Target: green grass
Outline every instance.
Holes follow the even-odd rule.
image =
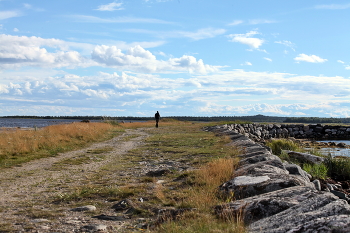
[[[307,164],[299,161],[293,160],[282,150],[289,150],[294,151],[305,152],[298,144],[290,140],[286,139],[276,139],[269,141],[266,145],[272,149],[273,154],[277,155],[282,159],[299,165],[315,179],[325,179],[329,177],[336,180],[350,180],[350,159],[346,157],[337,158],[333,158],[329,156],[325,159],[324,163],[318,164]],[[317,156],[324,157],[316,148],[311,150],[305,151]]]
[[[343,157],[339,158],[333,158],[330,156],[328,156],[324,162],[328,169],[328,173],[330,177],[334,178],[336,180],[349,180],[350,178],[350,159],[348,158]]]
[[[323,163],[319,163],[321,164],[304,164],[303,166],[303,170],[304,170],[310,174],[314,179],[318,179],[325,180],[328,176],[328,167]]]
[[[298,144],[290,140],[286,139],[273,139],[275,140],[270,140],[266,145],[271,148],[273,154],[278,155],[276,156],[282,155],[282,150],[300,151],[300,148]]]

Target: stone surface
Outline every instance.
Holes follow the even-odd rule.
[[[272,155],[270,150],[262,146],[245,136],[238,133],[240,132],[246,135],[251,131],[255,129],[256,125],[251,126],[239,125],[227,126],[225,133],[230,135],[232,141],[230,144],[238,147],[242,150],[240,155],[242,159],[235,173],[235,178],[222,184],[219,188],[219,193],[228,198],[234,197],[235,201],[214,207],[215,213],[222,218],[240,217],[244,220],[249,232],[259,233],[312,232],[350,232],[350,206],[347,202],[349,197],[342,192],[334,191],[329,192],[321,191],[321,185],[319,181],[310,182],[310,175],[303,170],[297,165],[284,162]],[[325,129],[319,125],[304,127],[299,124],[287,129],[287,131],[299,135],[315,135],[309,132],[323,133]],[[271,137],[286,134],[286,130],[279,130],[278,127],[287,127],[282,125],[264,125],[260,131],[262,137],[269,133]],[[302,155],[304,161],[316,163],[321,162],[319,158],[306,155]],[[254,140],[258,136],[254,135]]]
[[[321,193],[322,194],[309,198],[297,205],[289,208],[281,212],[254,222],[248,227],[250,232],[268,233],[281,232],[306,232],[298,230],[303,228],[308,230],[310,232],[322,232],[322,231],[323,226],[329,224],[334,227],[339,224],[333,221],[334,226],[330,221],[331,217],[336,217],[340,215],[350,215],[350,207],[345,200],[340,200],[332,194],[328,192]],[[347,221],[347,227],[350,227],[348,219]],[[324,232],[335,232],[333,231],[323,231]],[[321,217],[324,220],[320,222]],[[317,224],[316,221],[319,221]]]
[[[238,201],[231,202],[227,204],[221,205],[215,207],[215,211],[220,217],[224,218],[227,216],[236,216],[240,214],[246,224],[259,220],[263,218],[268,217],[283,211],[289,208],[297,205],[309,198],[317,195],[319,193],[314,188],[302,186],[296,186],[271,192],[242,199]]]
[[[320,191],[321,191],[321,184],[319,180],[314,180],[312,183],[314,184],[316,189]]]
[[[249,137],[256,139],[284,138],[291,137],[301,138],[318,139],[323,140],[327,139],[340,140],[346,140],[350,139],[350,127],[323,125],[319,124],[315,125],[305,125],[301,124],[295,125],[287,125],[271,124],[267,125],[261,124],[233,124],[229,125],[226,125],[225,129],[229,131],[234,133],[238,133],[242,135],[249,135]],[[340,147],[345,145],[339,145]]]
[[[299,160],[297,161],[305,162],[313,164],[318,164],[324,161],[324,159],[325,158],[321,157],[306,153],[303,153],[291,151],[285,151],[289,156],[289,157]]]

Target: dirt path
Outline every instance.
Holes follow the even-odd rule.
[[[92,224],[103,224],[98,220],[83,217],[81,213],[77,212],[70,212],[66,205],[59,208],[51,203],[47,202],[48,199],[58,195],[65,195],[67,191],[81,184],[89,183],[89,177],[95,176],[111,164],[118,164],[126,153],[142,145],[145,138],[149,136],[146,129],[139,128],[134,130],[130,129],[123,134],[108,141],[94,144],[86,148],[79,150],[60,154],[56,157],[52,157],[29,162],[21,166],[0,171],[0,232],[84,232],[82,226]],[[49,220],[46,215],[52,215],[53,211],[55,214]]]

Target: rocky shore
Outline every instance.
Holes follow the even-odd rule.
[[[308,126],[264,125],[248,124],[246,125],[225,125],[208,128],[206,130],[229,135],[232,140],[231,144],[242,149],[241,160],[239,166],[235,173],[234,179],[226,182],[219,187],[219,191],[222,196],[228,198],[234,197],[234,201],[214,207],[216,214],[222,218],[239,217],[247,224],[249,232],[282,232],[350,232],[350,208],[348,196],[344,193],[337,190],[336,186],[329,184],[329,186],[321,185],[319,180],[315,180],[298,165],[284,162],[277,156],[272,154],[270,148],[256,142],[251,138],[256,139],[276,137],[287,137],[291,136],[298,137],[334,137],[338,135],[342,137],[349,136],[350,128],[335,128],[334,135],[328,128],[319,126],[312,127]]]
[[[227,129],[235,133],[246,135],[251,138],[256,139],[284,138],[293,137],[299,139],[331,140],[350,140],[350,126],[339,126],[316,124],[311,124],[307,125],[301,124],[257,124],[253,123],[251,124],[233,124],[227,125]]]

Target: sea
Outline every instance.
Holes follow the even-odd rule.
[[[343,156],[350,157],[350,149],[348,148],[322,148],[317,150],[324,155],[331,155],[333,157],[339,156]],[[350,141],[348,140],[332,140],[330,141],[320,141],[323,142],[335,142],[336,144],[341,143],[345,143],[346,145],[350,145]]]
[[[335,148],[331,147],[333,148],[318,148],[317,151],[326,156],[331,155],[332,157],[343,156],[350,157],[350,149],[348,148]],[[337,144],[340,143],[344,143],[349,146],[350,146],[350,141],[348,140],[328,140],[326,141],[316,141],[319,142],[333,142]],[[314,150],[311,148],[303,148],[308,151],[310,150]]]

